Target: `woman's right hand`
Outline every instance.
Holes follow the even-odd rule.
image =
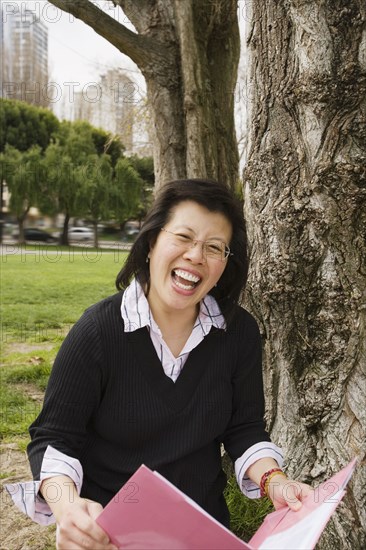
[[[56,546],[57,550],[119,550],[110,541],[108,536],[95,520],[103,509],[99,503],[86,499],[76,497],[73,503],[68,503],[67,507],[62,511],[58,511],[57,523]]]
[[[108,536],[102,528],[97,524],[96,519],[103,510],[102,504],[86,499],[80,497],[72,480],[67,476],[60,475],[43,480],[40,489],[41,493],[52,511],[57,524],[56,539],[56,550],[118,550],[118,548],[111,543]]]

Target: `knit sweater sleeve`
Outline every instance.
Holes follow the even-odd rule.
[[[233,461],[237,459],[251,446],[261,442],[270,441],[270,437],[265,429],[264,414],[264,402],[261,357],[261,338],[258,326],[254,318],[246,310],[241,310],[238,314],[238,318],[231,335],[234,345],[237,350],[236,364],[232,375],[233,407],[232,416],[223,436],[223,442],[226,450]]]
[[[103,377],[102,363],[103,353],[100,336],[91,312],[88,310],[73,327],[65,339],[55,360],[48,384],[41,413],[29,428],[31,442],[28,446],[28,455],[34,479],[39,479],[43,457],[48,445],[69,456],[79,459],[79,452],[86,438],[88,423],[96,410],[100,401],[102,391]]]

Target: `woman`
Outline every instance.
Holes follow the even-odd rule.
[[[240,207],[229,190],[217,182],[201,180],[183,180],[169,183],[162,188],[117,279],[119,293],[89,308],[74,326],[62,345],[51,374],[42,412],[30,428],[32,440],[28,448],[29,458],[39,494],[32,515],[41,523],[57,521],[57,548],[75,548],[110,549],[115,548],[94,519],[142,463],[158,471],[225,525],[229,525],[228,511],[223,495],[226,479],[221,466],[221,442],[233,461],[239,485],[248,496],[269,495],[276,507],[287,505],[294,509],[301,507],[301,498],[311,490],[305,485],[288,481],[280,468],[282,461],[281,451],[270,440],[264,426],[260,336],[256,323],[249,313],[237,305],[246,280],[248,267],[245,226]]]

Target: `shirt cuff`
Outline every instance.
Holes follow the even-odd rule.
[[[19,510],[27,515],[33,520],[41,525],[46,526],[55,523],[55,519],[51,510],[47,503],[39,493],[41,482],[46,479],[55,476],[64,475],[69,477],[75,485],[79,496],[80,494],[83,478],[83,471],[80,462],[76,459],[68,456],[49,445],[44,455],[41,468],[40,480],[5,485],[6,490]],[[49,486],[48,490],[50,494],[48,498],[57,501],[60,495],[58,486],[55,482],[55,487]]]
[[[260,442],[253,445],[243,453],[244,454],[235,461],[235,473],[238,484],[243,493],[248,497],[252,499],[260,497],[260,489],[258,485],[252,481],[246,476],[246,472],[253,463],[262,458],[273,458],[282,469],[284,461],[281,449],[271,442]]]

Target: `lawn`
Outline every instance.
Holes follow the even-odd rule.
[[[1,257],[1,307],[2,313],[1,336],[3,351],[1,363],[0,428],[3,444],[14,445],[23,452],[28,442],[28,427],[40,410],[44,391],[54,358],[67,332],[88,306],[115,292],[114,280],[126,257],[126,253],[121,250],[103,252],[88,248],[75,247],[61,250],[54,247],[27,246],[16,255],[10,248],[7,255]],[[267,499],[252,501],[242,496],[233,477],[230,477],[226,495],[232,519],[232,527],[236,534],[247,541],[272,507]],[[11,478],[12,472],[5,472],[4,476]]]
[[[8,342],[12,340],[34,342],[44,341],[64,335],[65,331],[77,320],[85,308],[116,291],[114,284],[115,278],[126,257],[126,253],[118,249],[107,253],[84,247],[74,247],[63,251],[59,247],[23,247],[20,254],[10,254],[1,257],[1,282],[2,342]]]
[[[39,411],[43,394],[54,358],[66,333],[89,305],[115,292],[114,280],[126,257],[126,253],[119,250],[102,253],[89,248],[72,248],[61,251],[51,247],[33,247],[22,248],[21,253],[15,254],[11,253],[1,257],[1,341],[3,349],[1,375],[2,390],[0,396],[0,428],[2,436],[7,441],[16,439],[20,447],[24,446],[22,440],[27,437],[27,427]]]

